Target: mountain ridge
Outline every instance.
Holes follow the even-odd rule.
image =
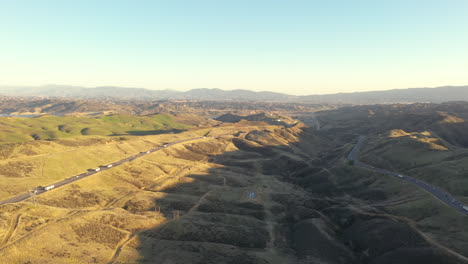
[[[396,89],[380,91],[373,91],[316,95],[304,95],[300,96],[283,93],[264,91],[259,92],[243,89],[225,90],[217,88],[197,88],[186,91],[179,91],[167,89],[161,90],[154,90],[143,88],[137,88],[110,86],[100,86],[92,88],[67,85],[46,85],[42,86],[0,86],[0,96],[23,96],[28,97],[32,96],[47,97],[95,98],[110,98],[143,99],[182,100],[227,100],[250,101],[293,102],[307,103],[352,104],[375,104],[406,103],[423,102],[438,103],[450,101],[468,101],[468,86],[446,86],[430,88],[414,88]]]

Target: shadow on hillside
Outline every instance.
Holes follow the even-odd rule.
[[[283,121],[278,117],[268,116],[268,115],[264,113],[261,113],[257,114],[245,116],[243,116],[232,114],[225,114],[218,117],[213,120],[220,121],[226,123],[236,123],[240,122],[244,120],[252,122],[264,122],[271,125],[275,125],[287,127],[289,124]]]
[[[420,104],[410,105],[384,105],[362,106],[353,106],[318,112],[318,116],[320,119],[320,113],[324,113],[329,122],[324,122],[324,126],[330,125],[328,130],[334,134],[345,134],[352,131],[356,134],[379,134],[386,133],[393,129],[400,129],[406,132],[422,132],[427,131],[432,133],[453,145],[464,148],[468,148],[468,122],[463,119],[453,117],[442,112],[454,113],[455,116],[467,117],[468,103],[464,103],[463,108],[459,109],[442,105],[430,104],[423,108]],[[330,120],[330,116],[334,117]]]
[[[262,173],[272,178],[280,180],[296,170],[308,166],[303,162],[294,161],[282,154],[286,146],[268,147],[261,147],[247,140],[234,139],[233,143],[241,150],[218,154],[229,139],[220,138],[222,142],[212,141],[186,145],[186,147],[171,154],[177,158],[187,160],[187,163],[205,161],[215,165],[204,174],[192,174],[180,178],[176,175],[164,182],[145,187],[146,192],[164,193],[163,197],[152,199],[151,203],[137,197],[125,204],[124,209],[136,213],[155,210],[161,212],[169,221],[153,229],[141,231],[137,236],[138,245],[136,248],[141,258],[139,263],[265,263],[255,252],[263,252],[271,240],[271,232],[276,232],[281,239],[275,239],[275,245],[291,251],[287,241],[287,223],[281,224],[273,230],[268,230],[266,222],[270,209],[263,203],[270,199],[265,192],[264,184],[257,174]],[[278,214],[283,210],[281,205],[276,205],[275,209]]]
[[[426,241],[406,224],[380,217],[359,214],[348,209],[347,202],[336,202],[331,198],[344,196],[331,175],[324,174],[322,166],[346,154],[342,151],[319,158],[316,153],[336,146],[319,141],[324,136],[306,129],[296,134],[301,141],[288,144],[289,148],[280,145],[268,147],[264,144],[268,134],[250,133],[244,137],[250,140],[235,138],[231,141],[239,150],[210,155],[217,152],[222,143],[200,142],[171,153],[177,158],[191,161],[206,161],[215,164],[206,174],[193,174],[183,177],[177,175],[162,182],[145,187],[145,191],[165,195],[150,201],[136,197],[126,202],[124,209],[137,214],[147,211],[160,211],[169,221],[155,228],[138,232],[135,239],[126,244],[124,249],[118,248],[115,263],[121,263],[118,258],[132,251],[140,256],[138,263],[178,264],[187,263],[208,264],[212,263],[249,264],[267,264],[268,255],[275,257],[282,255],[296,256],[288,263],[313,263],[317,260],[335,264],[369,263],[378,264],[391,263],[392,259],[402,260],[413,259],[412,263],[458,263],[428,245]],[[281,131],[282,138],[293,138],[289,132]],[[306,192],[296,185],[306,186]]]
[[[187,130],[173,129],[169,129],[171,130],[143,130],[137,131],[139,130],[133,131],[126,131],[126,134],[114,134],[111,136],[124,136],[128,135],[141,136],[151,135],[170,134],[178,134],[183,132]]]

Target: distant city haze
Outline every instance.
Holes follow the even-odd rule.
[[[346,92],[373,91],[412,87],[462,86],[468,84],[468,33],[468,1],[460,0],[373,1],[369,0],[349,1],[280,0],[232,1],[207,0],[141,1],[96,1],[90,0],[70,1],[50,0],[22,1],[3,1],[0,10],[0,85],[16,85],[37,86],[47,84],[62,84],[91,87],[104,86],[138,87],[156,90],[169,89],[184,91],[196,88],[246,89],[256,91],[271,91],[296,95],[327,94]]]

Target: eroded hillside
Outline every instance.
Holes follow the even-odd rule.
[[[395,260],[431,263],[464,263],[465,234],[462,229],[467,222],[443,206],[433,204],[427,194],[388,178],[383,177],[349,166],[344,158],[351,145],[340,145],[330,134],[299,124],[282,126],[247,121],[210,128],[200,129],[172,135],[145,136],[130,141],[119,147],[110,147],[117,157],[141,148],[201,135],[211,136],[174,145],[132,161],[19,203],[1,205],[0,232],[2,243],[0,247],[0,263],[84,263],[232,263],[391,263]],[[449,220],[457,232],[446,238],[442,236],[448,228],[440,224]],[[91,146],[96,149],[88,155],[101,156],[98,146]],[[108,162],[112,157],[103,157],[98,163]],[[57,158],[69,159],[68,154],[58,154]]]

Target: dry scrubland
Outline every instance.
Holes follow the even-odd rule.
[[[401,172],[426,181],[445,189],[463,201],[468,202],[468,132],[468,103],[462,102],[452,102],[454,103],[438,104],[384,105],[352,107],[321,113],[322,127],[337,138],[341,138],[345,142],[350,142],[355,139],[357,134],[367,135],[369,139],[363,148],[361,155],[364,161],[379,167]]]
[[[468,103],[452,104],[428,104],[376,106],[361,106],[320,113],[319,116],[324,134],[334,135],[329,138],[346,147],[342,157],[351,149],[351,143],[356,141],[358,134],[367,135],[368,139],[361,151],[361,159],[374,166],[400,172],[426,181],[447,190],[463,202],[468,203],[468,167],[466,142],[468,134],[460,132],[468,125],[465,120],[468,116]],[[364,211],[390,216],[405,221],[423,233],[430,242],[441,248],[448,248],[468,257],[468,232],[466,228],[468,221],[465,215],[452,209],[425,192],[411,185],[388,176],[369,173],[368,171],[350,166],[342,159],[342,164],[330,170],[344,193],[370,207]],[[436,263],[452,263],[445,258]],[[326,160],[334,157],[325,155]],[[423,261],[417,258],[412,261]],[[459,261],[467,261],[461,257]]]
[[[287,263],[376,264],[403,263],[450,264],[467,263],[468,234],[466,217],[436,201],[430,195],[394,178],[371,173],[349,165],[345,158],[356,138],[353,132],[367,129],[364,122],[344,123],[332,111],[326,123],[323,116],[319,117],[322,127],[320,131],[299,124],[291,127],[269,125],[261,120],[218,124],[214,127],[169,135],[131,137],[123,141],[103,142],[84,147],[89,163],[77,159],[77,171],[112,161],[125,153],[130,155],[166,142],[203,135],[218,135],[220,139],[208,138],[175,145],[39,196],[36,205],[29,200],[21,203],[0,205],[0,263],[124,263],[214,263],[247,264]],[[378,148],[404,153],[408,142],[397,145],[400,140],[416,141],[413,148],[437,158],[446,159],[446,153],[452,151],[452,146],[430,132],[389,131],[388,134],[380,133],[396,147],[391,149],[376,137],[369,140],[369,147],[363,150],[371,153],[372,144],[384,144]],[[48,157],[56,157],[57,164],[79,158],[67,149],[55,150],[57,142],[36,141],[29,144],[44,144],[44,154],[59,153]],[[23,162],[43,158],[24,153],[5,162]],[[39,173],[32,165],[31,176],[40,179]],[[105,136],[85,140],[109,140]],[[50,175],[60,176],[60,171],[51,170]],[[359,127],[347,132],[351,125]]]
[[[197,131],[188,132],[181,134],[167,134],[158,136],[130,137],[123,138],[95,136],[83,137],[73,140],[43,141],[35,141],[17,144],[9,152],[9,157],[0,161],[0,199],[2,199],[26,191],[39,185],[44,185],[77,174],[84,172],[90,168],[94,168],[103,164],[107,164],[152,148],[159,146],[163,143],[191,137],[201,136],[210,130],[195,130]]]
[[[76,140],[78,148],[64,146],[58,142],[37,141],[27,144],[28,148],[38,147],[43,152],[38,155],[19,154],[3,163],[31,164],[31,170],[23,173],[17,187],[2,193],[4,197],[32,186],[49,182],[110,162],[166,142],[203,135],[220,135],[228,133],[238,136],[231,142],[231,136],[223,136],[218,140],[211,138],[176,145],[52,191],[36,197],[37,205],[31,199],[21,203],[1,205],[0,235],[3,239],[0,249],[0,263],[26,263],[30,260],[34,263],[105,263],[109,262],[124,263],[148,260],[174,258],[177,263],[189,263],[198,258],[199,263],[209,263],[202,259],[238,259],[239,263],[256,263],[265,259],[283,259],[282,254],[266,251],[265,247],[271,247],[273,229],[270,208],[274,205],[269,196],[273,188],[287,188],[261,173],[262,168],[257,168],[257,160],[264,160],[261,154],[247,152],[247,161],[236,145],[256,149],[263,145],[242,139],[246,135],[257,135],[250,130],[271,131],[281,129],[273,126],[254,127],[259,123],[244,123],[224,126],[214,129],[200,129],[179,134],[137,137],[121,141],[98,137]],[[273,145],[286,145],[289,140],[277,136],[276,141],[269,141]],[[10,177],[3,177],[2,186],[11,186]],[[256,191],[256,199],[247,199],[246,193]],[[236,163],[234,167],[223,165],[224,161]],[[195,249],[206,251],[208,255],[198,253],[194,255]],[[44,175],[40,164],[45,158]],[[88,141],[94,142],[89,146],[85,146]],[[175,210],[179,216],[174,220]],[[252,248],[246,252],[243,247]]]
[[[362,154],[363,159],[370,163],[383,168],[388,168],[417,177],[445,189],[467,203],[468,201],[468,149],[450,144],[445,141],[434,134],[426,131],[421,133],[414,132],[388,136],[383,135],[372,137],[367,143]]]

